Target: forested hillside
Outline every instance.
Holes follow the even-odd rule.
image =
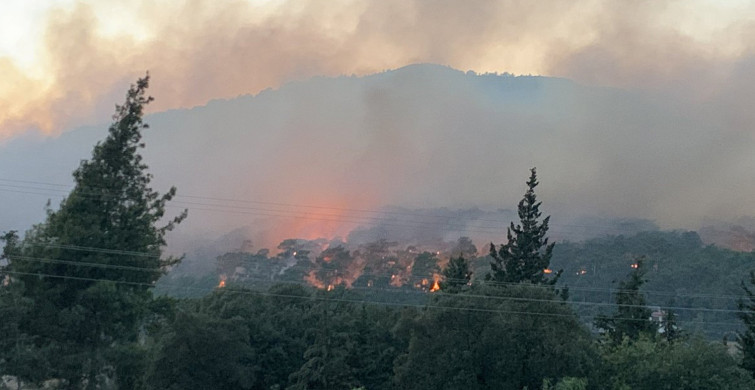
[[[250,252],[244,247],[216,258],[216,274],[200,279],[169,274],[182,259],[163,255],[167,234],[187,217],[186,211],[165,212],[178,190],[172,187],[162,195],[151,187],[151,177],[141,156],[144,106],[150,102],[147,76],[131,87],[106,136],[73,173],[75,187],[56,208],[48,207],[46,219],[21,235],[14,231],[5,232],[0,271],[0,386],[16,388],[101,389],[505,389],[751,389],[755,387],[755,305],[753,255],[703,246],[695,232],[655,232],[600,238],[581,243],[553,243],[548,238],[550,217],[544,215],[535,190],[539,183],[533,167],[515,219],[488,251],[478,249],[467,236],[451,242],[405,243],[383,240],[353,244],[339,240],[284,240],[273,254],[268,248]],[[715,336],[722,331],[738,344],[724,344]]]

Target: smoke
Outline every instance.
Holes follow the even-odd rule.
[[[576,240],[596,234],[612,234],[618,231],[605,218],[638,218],[655,221],[664,228],[694,228],[706,217],[728,220],[752,214],[754,186],[749,176],[755,167],[750,151],[755,145],[747,122],[730,111],[729,94],[702,103],[694,99],[669,99],[661,92],[589,87],[563,79],[466,73],[437,65],[416,65],[364,77],[317,78],[285,85],[278,90],[226,100],[217,100],[189,110],[174,110],[148,115],[144,155],[159,190],[176,184],[180,195],[170,204],[174,211],[189,207],[191,216],[178,230],[193,237],[210,236],[249,225],[249,237],[255,246],[273,248],[284,238],[346,237],[349,241],[366,242],[382,239],[423,243],[434,240],[448,242],[469,235],[480,245],[503,240],[531,167],[537,166],[541,184],[537,190],[545,215],[552,215],[553,238]],[[103,135],[105,124],[96,131],[81,128],[53,139],[18,138],[1,149],[0,165],[20,168],[7,174],[26,182],[0,182],[4,197],[15,191],[54,195],[47,182],[60,183]],[[0,219],[18,224],[4,228],[24,229],[43,218],[41,198],[18,193]],[[403,206],[385,210],[386,205]]]
[[[752,43],[752,3],[711,4],[703,1],[621,2],[597,0],[586,2],[540,1],[361,1],[355,0],[302,2],[226,1],[157,2],[112,0],[96,2],[76,2],[72,7],[49,8],[45,18],[39,21],[41,40],[28,42],[36,47],[37,71],[27,71],[9,58],[0,58],[0,69],[5,76],[0,89],[0,101],[5,109],[0,114],[0,138],[7,138],[33,128],[52,135],[78,125],[92,123],[109,114],[128,84],[148,69],[155,76],[152,91],[159,99],[152,110],[196,106],[216,98],[228,98],[315,76],[362,75],[419,62],[431,62],[479,72],[506,72],[568,77],[578,81],[609,86],[658,89],[673,95],[710,99],[736,88],[750,98],[752,89],[739,88],[742,75],[752,82]]]
[[[45,141],[42,154],[34,140],[9,138],[35,128],[46,134],[57,134],[83,123],[103,122],[132,81],[148,69],[153,76],[150,91],[157,99],[150,111],[194,107],[190,110],[160,112],[148,118],[147,157],[160,189],[176,184],[180,193],[202,197],[181,199],[175,207],[192,209],[188,224],[199,230],[221,231],[252,224],[255,244],[274,247],[281,238],[346,237],[354,228],[390,219],[375,211],[388,204],[412,208],[515,208],[530,166],[538,166],[542,185],[538,189],[546,211],[566,231],[573,216],[584,214],[651,219],[666,227],[692,227],[705,216],[729,219],[752,213],[755,163],[755,115],[750,106],[755,97],[755,23],[746,17],[755,13],[752,4],[717,5],[702,1],[629,2],[497,1],[372,1],[254,2],[241,0],[220,2],[105,1],[49,10],[37,51],[40,71],[28,71],[9,58],[0,58],[3,82],[0,86],[0,139],[6,139],[0,166],[19,166],[18,179],[61,182],[96,139],[67,134]],[[574,80],[485,75],[503,71],[558,76]],[[432,62],[478,73],[464,73],[441,67],[417,66],[381,73],[417,62]],[[25,228],[26,208],[18,206],[4,212],[16,214],[13,228]],[[473,220],[458,235],[487,228],[486,221]],[[31,201],[19,194],[18,204]],[[445,228],[446,239],[456,232]],[[342,76],[376,74],[365,78]]]

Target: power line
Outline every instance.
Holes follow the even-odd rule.
[[[159,258],[161,256],[142,252],[82,246],[40,243],[34,243],[32,242],[25,245],[65,249],[79,251],[141,257]],[[692,293],[682,294],[666,291],[648,290],[643,290],[642,294],[684,298],[734,299],[739,299],[742,297],[737,295],[707,294]],[[539,289],[547,289],[551,287],[537,284],[481,280],[477,280],[477,283],[494,286],[515,286]],[[612,294],[630,291],[625,289],[575,286],[568,287],[570,291],[595,292],[600,292]],[[387,271],[383,274],[376,273],[368,274],[362,273],[359,275],[381,277],[389,277],[394,274]],[[415,281],[420,281],[425,278],[431,278],[435,275],[426,275],[416,276]],[[68,261],[58,259],[44,258],[45,261]],[[463,281],[457,280],[447,279],[446,281]],[[34,259],[43,259],[38,257]]]
[[[414,216],[424,218],[451,219],[455,216],[424,214],[420,213],[388,211],[384,210],[344,208],[327,206],[286,203],[264,201],[215,197],[192,195],[182,195],[178,194],[173,198],[181,198],[200,199],[228,202],[251,204],[261,204],[291,208],[308,208],[332,210],[386,215],[407,216]],[[45,185],[68,188],[70,192],[74,186],[55,183],[0,178],[0,181],[31,184]],[[588,225],[566,224],[551,223],[550,226],[589,228],[616,228],[616,226],[610,224],[598,225]],[[477,218],[472,220],[476,222],[491,222],[504,224],[503,228],[507,227],[511,221],[507,220]],[[60,190],[32,187],[16,186],[0,184],[2,186],[20,188],[28,188],[41,190],[64,191]],[[103,190],[103,193],[92,193],[92,195],[103,196],[110,190],[102,187],[88,187],[90,188]],[[212,204],[212,206],[236,208],[244,206],[223,205]],[[481,228],[489,228],[500,229],[500,226],[484,226]],[[377,218],[375,217],[364,217],[354,216],[361,218]],[[204,203],[199,203],[203,205],[211,205]]]
[[[161,272],[162,268],[150,268],[86,262],[80,262],[67,260],[21,256],[13,256],[13,260],[21,259],[22,260],[54,264],[61,264],[85,267],[128,270],[152,272]],[[459,294],[450,294],[446,293],[441,290],[437,295],[452,295],[473,298],[504,300],[527,302],[550,303],[564,303],[564,301],[551,299],[533,298],[501,297],[492,295]],[[684,311],[731,313],[740,313],[743,311],[728,309],[720,309],[700,307],[663,306],[666,309]],[[629,307],[643,308],[646,305],[623,305],[612,303],[600,302],[570,301],[571,304],[582,306]],[[399,292],[415,294],[425,294],[424,292],[418,291],[409,291],[376,287],[359,287],[352,286],[350,289],[364,291],[382,291]],[[433,274],[428,276],[413,276],[407,279],[408,283],[410,280],[417,281],[433,277]],[[284,284],[295,284],[302,285],[298,282],[288,281],[274,281],[270,280],[270,282],[276,282]],[[261,282],[269,282],[265,279],[255,278],[248,278],[244,279]],[[528,287],[528,283],[514,284],[520,287]],[[374,276],[380,274],[364,274],[368,276]],[[482,285],[491,285],[482,281]]]
[[[153,254],[142,252],[112,249],[93,247],[73,245],[38,243],[33,242],[29,243],[23,243],[26,245],[43,247],[69,250],[101,253],[131,256],[155,258],[160,258],[160,255]]]
[[[473,219],[468,222],[472,225],[457,223],[435,223],[427,221],[419,221],[363,216],[321,214],[305,211],[270,209],[195,202],[185,202],[175,200],[165,206],[168,208],[195,211],[202,211],[237,215],[242,214],[263,217],[268,217],[343,223],[358,225],[373,222],[383,227],[418,228],[429,227],[447,232],[456,232],[485,234],[498,233],[507,226],[474,226],[473,224],[481,219]],[[5,192],[44,195],[45,196],[57,196],[64,198],[65,194],[53,194],[28,191],[11,190],[0,188],[0,192]],[[556,234],[561,236],[583,238],[581,234],[568,231],[560,231]],[[82,191],[79,195],[87,197],[93,197],[112,196],[105,194],[89,194]],[[444,218],[450,221],[454,217],[448,216],[422,216],[433,218]],[[182,204],[207,207],[193,207],[187,208],[175,206],[174,204]],[[551,224],[550,226],[571,226],[565,225]],[[323,218],[331,215],[333,218]]]
[[[44,258],[25,256],[12,256],[12,260],[23,260],[33,262],[38,262],[52,264],[57,264],[72,265],[82,267],[89,267],[111,269],[125,270],[145,272],[152,272],[156,273],[164,271],[159,267],[155,268],[131,266],[119,265],[115,264],[97,263],[86,262],[56,259]]]
[[[559,313],[494,309],[450,306],[427,304],[415,304],[409,303],[377,301],[366,299],[350,299],[326,297],[318,296],[317,294],[306,296],[265,292],[242,289],[234,289],[231,287],[224,287],[223,292],[233,293],[279,297],[309,300],[320,300],[324,301],[366,304],[373,304],[391,306],[409,307],[476,312],[485,312],[501,314],[509,314],[560,317],[573,317],[577,315],[573,313]],[[6,271],[7,274],[55,278],[85,281],[102,282],[148,287],[154,287],[153,283],[134,282],[82,277],[63,275],[10,271]],[[712,325],[718,325],[739,326],[739,323],[700,321],[678,319],[682,323]],[[174,286],[181,288],[208,292],[216,289],[211,289],[187,286]],[[646,319],[628,318],[614,318],[619,320],[636,321],[647,321]],[[565,304],[568,302],[560,301]]]

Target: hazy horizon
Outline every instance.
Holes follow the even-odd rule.
[[[755,182],[744,180],[751,170],[753,140],[736,136],[717,122],[723,118],[693,100],[668,100],[653,92],[589,86],[559,78],[467,73],[442,66],[422,64],[360,77],[321,77],[285,84],[281,88],[231,99],[214,100],[194,108],[148,114],[143,154],[155,177],[154,187],[163,191],[175,184],[180,194],[171,211],[188,206],[191,216],[179,230],[191,236],[213,232],[218,236],[239,227],[254,226],[257,240],[269,247],[285,238],[345,237],[355,227],[377,224],[396,217],[383,214],[386,206],[428,210],[444,208],[463,210],[480,208],[494,214],[497,209],[515,210],[531,167],[537,167],[541,184],[537,190],[545,213],[553,216],[554,233],[560,238],[585,237],[568,230],[599,230],[600,226],[585,226],[585,219],[635,219],[651,221],[666,229],[696,229],[712,221],[736,221],[755,208],[751,196]],[[0,146],[2,165],[18,167],[1,178],[38,182],[42,184],[3,182],[5,198],[22,206],[6,209],[1,217],[12,229],[24,229],[42,220],[45,195],[64,194],[65,188],[45,184],[67,184],[80,158],[87,158],[94,143],[104,136],[107,124],[67,132],[55,139],[26,134]],[[476,229],[481,237],[504,237],[509,220],[481,221],[454,222],[445,235],[467,235]],[[409,215],[399,224],[430,228],[426,222],[415,223]]]

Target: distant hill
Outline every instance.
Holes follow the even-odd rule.
[[[145,161],[150,165],[158,190],[177,185],[179,195],[171,210],[190,208],[190,216],[170,242],[188,245],[200,238],[216,237],[239,227],[250,226],[249,237],[256,247],[273,247],[284,238],[346,237],[354,228],[369,229],[387,218],[384,207],[513,210],[522,195],[528,168],[537,166],[542,185],[538,189],[546,214],[552,214],[553,234],[561,239],[577,240],[603,233],[601,220],[621,218],[654,222],[665,228],[697,228],[704,215],[731,219],[751,209],[755,183],[741,181],[753,171],[733,154],[727,155],[724,176],[719,147],[710,143],[721,125],[688,109],[685,103],[639,91],[592,87],[557,78],[472,73],[430,64],[420,64],[363,77],[314,78],[234,99],[212,101],[201,107],[155,113],[146,118],[152,129],[145,132]],[[25,229],[42,220],[45,200],[52,197],[53,208],[67,190],[71,172],[105,133],[107,125],[69,130],[55,139],[29,134],[0,146],[1,178],[0,195],[5,207],[0,208],[0,230]],[[451,239],[470,234],[470,227],[431,222]],[[426,229],[428,222],[415,223],[405,214],[403,224]],[[475,230],[488,229],[480,221]],[[722,191],[734,185],[739,191]],[[489,236],[504,237],[497,230]]]

